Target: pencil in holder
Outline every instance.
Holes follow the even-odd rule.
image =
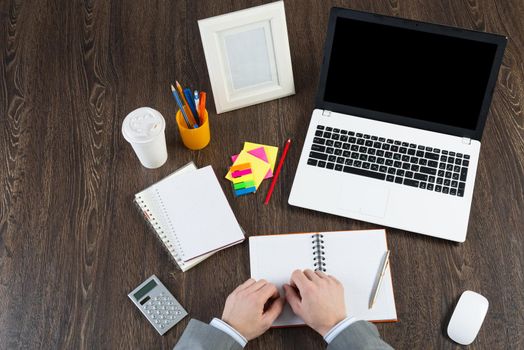
[[[177,111],[176,115],[176,119],[178,127],[182,141],[186,148],[193,150],[200,150],[204,148],[209,144],[210,140],[210,128],[209,123],[208,112],[205,108],[203,116],[199,116],[201,123],[198,128],[188,128],[184,118],[180,110]],[[188,109],[185,109],[187,115],[188,113]]]

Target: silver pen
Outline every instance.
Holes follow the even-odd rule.
[[[370,309],[372,308],[374,304],[385,274],[385,272],[388,266],[389,260],[390,250],[387,251],[387,252],[380,271],[380,276],[378,276],[378,281],[375,288],[373,294],[372,292],[372,297],[368,308]]]

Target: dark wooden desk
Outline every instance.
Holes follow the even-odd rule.
[[[524,26],[522,1],[385,1],[381,2],[285,1],[296,91],[294,96],[211,117],[213,143],[200,153],[183,149],[174,122],[175,105],[167,85],[176,78],[189,85],[211,91],[196,20],[260,4],[264,1],[198,1],[1,1],[0,10],[0,348],[97,349],[170,349],[175,345],[189,318],[161,338],[127,298],[127,293],[148,276],[156,273],[194,317],[205,321],[220,315],[226,295],[238,284],[249,277],[248,243],[222,251],[187,273],[174,272],[175,267],[131,203],[134,194],[192,159],[199,167],[211,164],[219,175],[225,174],[230,155],[238,151],[246,140],[281,146],[288,136],[295,141],[270,205],[262,204],[269,183],[265,183],[257,195],[234,199],[227,181],[220,182],[240,222],[249,235],[289,232],[371,228],[377,226],[288,206],[287,201],[314,100],[329,9],[334,5],[508,35],[509,40],[484,135],[467,242],[457,244],[388,228],[396,300],[400,322],[378,326],[383,338],[399,349],[447,349],[457,347],[445,336],[447,321],[461,291],[471,288],[488,297],[491,306],[485,323],[472,349],[524,348],[524,197]],[[156,107],[168,120],[167,133],[169,161],[159,170],[145,170],[121,135],[121,122],[128,112],[140,106]],[[248,345],[248,349],[323,349],[323,339],[307,328],[272,330]]]

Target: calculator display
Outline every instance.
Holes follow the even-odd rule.
[[[153,280],[152,280],[146,284],[146,285],[133,295],[138,302],[144,295],[145,295],[150,292],[153,288],[157,286],[157,283]]]

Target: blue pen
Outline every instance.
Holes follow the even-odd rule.
[[[183,105],[175,89],[172,84],[171,87],[172,93],[181,112],[184,118],[188,128],[191,129],[191,123],[190,125],[189,119],[183,107]]]
[[[197,124],[200,125],[200,121],[197,111],[196,113],[196,108],[194,102],[193,94],[192,94],[190,89],[189,88],[185,88],[183,91],[186,99],[186,101],[194,117]]]
[[[199,93],[196,89],[194,92],[194,100],[197,111],[198,114],[199,102]],[[199,114],[199,118],[201,117]]]

